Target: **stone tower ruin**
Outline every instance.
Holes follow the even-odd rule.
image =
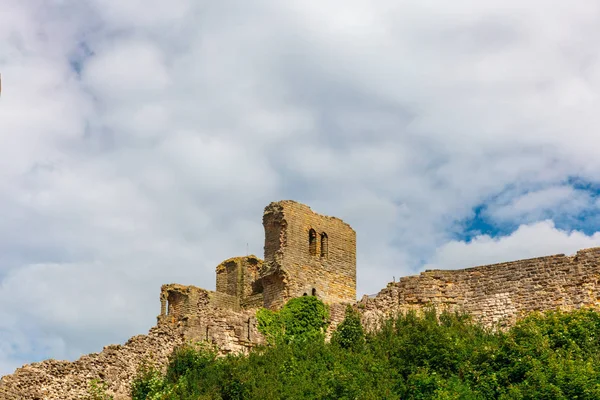
[[[277,309],[284,305],[289,299],[306,295],[316,296],[327,304],[350,303],[356,302],[356,235],[354,230],[339,218],[325,216],[315,213],[308,206],[289,200],[270,203],[264,210],[263,221],[265,234],[264,261],[253,255],[227,259],[216,267],[216,291],[210,291],[195,287],[175,284],[162,285],[161,294],[161,313],[158,318],[159,322],[193,321],[198,311],[206,306],[213,306],[238,312],[262,307]]]
[[[306,295],[313,295],[330,304],[335,303],[354,302],[356,297],[356,233],[350,226],[340,219],[316,214],[308,206],[292,201],[273,202],[264,209],[263,222],[265,233],[264,262],[260,275],[264,292],[263,299],[265,308],[278,308],[291,298]]]

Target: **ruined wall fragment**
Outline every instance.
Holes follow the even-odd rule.
[[[263,287],[262,282],[259,277],[259,271],[264,261],[253,255],[241,257],[234,257],[224,261],[216,267],[216,292],[223,293],[238,298],[240,305],[248,303],[247,299],[251,297],[256,298],[263,292]],[[253,304],[255,301],[250,300],[249,304]]]

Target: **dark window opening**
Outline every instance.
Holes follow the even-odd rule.
[[[316,290],[314,287],[312,290],[312,296],[316,296]]]
[[[307,293],[304,293],[303,296],[307,296]]]
[[[320,256],[326,258],[328,257],[328,238],[327,234],[323,232],[322,234],[321,232],[321,247]]]
[[[309,234],[309,251],[310,255],[316,255],[317,251],[317,235],[315,230],[314,229],[310,229]]]
[[[262,279],[258,279],[253,282],[251,286],[252,286],[252,294],[264,293],[263,292],[264,290],[263,283]]]

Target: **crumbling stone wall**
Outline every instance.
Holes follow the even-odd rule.
[[[259,278],[259,271],[264,261],[253,255],[243,257],[234,257],[224,261],[216,267],[216,291],[225,294],[236,297],[241,305],[245,304],[247,299],[251,297],[258,298],[263,291],[262,281]]]
[[[201,310],[210,307],[222,308],[237,311],[241,309],[240,303],[238,298],[225,293],[210,291],[198,287],[176,284],[162,285],[160,297],[161,301],[161,314],[157,317],[158,323],[168,321],[174,323],[197,313]]]
[[[89,385],[92,379],[98,379],[108,384],[108,392],[114,396],[115,400],[121,400],[130,399],[129,393],[130,383],[137,370],[139,364],[145,359],[160,367],[166,365],[168,357],[176,346],[183,343],[183,333],[175,327],[165,325],[151,329],[147,335],[140,335],[132,338],[123,345],[113,345],[107,346],[99,353],[93,353],[82,357],[74,362],[51,360],[26,365],[16,370],[14,374],[5,376],[0,379],[0,400],[78,400],[87,398]]]
[[[108,385],[108,393],[114,396],[115,400],[129,399],[130,385],[139,365],[145,360],[152,362],[160,368],[164,368],[174,348],[184,343],[190,342],[206,341],[216,346],[221,354],[234,353],[246,353],[255,346],[265,341],[258,330],[254,310],[235,310],[222,299],[227,298],[231,301],[238,301],[236,297],[191,286],[171,284],[161,286],[160,300],[161,304],[157,326],[151,329],[148,335],[135,336],[123,345],[106,346],[102,352],[87,355],[74,362],[51,360],[26,365],[15,372],[0,379],[0,400],[77,400],[87,398],[87,391],[92,380],[99,379]]]
[[[264,306],[270,308],[278,308],[291,298],[305,295],[315,295],[327,303],[355,302],[356,292],[356,235],[354,230],[339,218],[324,216],[313,212],[308,206],[292,201],[273,202],[264,209],[263,222],[265,233],[265,262],[261,271],[264,290]]]
[[[536,310],[560,309],[567,310],[585,307],[600,309],[600,247],[580,251],[574,256],[557,255],[457,270],[432,270],[391,283],[374,298],[365,297],[356,306],[363,314],[363,319],[368,328],[376,328],[381,317],[397,312],[420,310],[429,305],[444,309],[466,311],[487,326],[508,326],[525,313]],[[237,297],[189,286],[172,284],[161,287],[161,313],[158,317],[158,325],[146,335],[135,336],[124,345],[108,346],[100,353],[87,355],[74,362],[49,360],[24,366],[13,374],[0,379],[0,399],[13,400],[71,400],[85,398],[88,385],[92,379],[99,379],[107,383],[116,400],[128,399],[129,385],[140,362],[148,358],[163,368],[174,347],[188,341],[209,341],[221,349],[221,353],[244,352],[265,341],[257,329],[254,309],[236,311],[218,299],[221,295],[237,301]],[[328,335],[343,318],[345,304],[331,303],[331,322]]]
[[[165,307],[161,307],[161,313],[157,318],[158,326],[176,327],[181,330],[184,341],[207,341],[216,345],[222,353],[247,353],[249,349],[263,342],[263,338],[257,329],[256,308],[250,309],[243,309],[239,306],[233,307],[231,301],[238,301],[238,298],[224,293],[210,291],[193,286],[186,286],[175,284],[161,286],[161,304],[164,298],[177,298],[183,306],[178,308],[184,311],[174,315],[162,313]],[[258,297],[262,300],[262,296]]]
[[[243,309],[255,309],[259,308],[263,306],[263,300],[264,296],[263,293],[259,293],[247,297],[242,300],[241,307]]]
[[[570,310],[585,307],[600,308],[600,247],[578,251],[575,256],[556,255],[476,267],[459,270],[428,270],[416,276],[403,277],[397,283],[391,283],[374,298],[364,297],[358,305],[363,311],[364,321],[371,327],[376,326],[380,317],[392,313],[413,310],[420,310],[429,305],[442,309],[467,312],[484,325],[502,328],[511,325],[521,316],[529,312],[557,309]]]

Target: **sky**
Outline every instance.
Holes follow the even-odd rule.
[[[214,289],[214,266],[230,256],[263,253],[262,211],[272,201],[294,198],[320,213],[341,217],[357,231],[358,296],[377,293],[387,282],[431,268],[457,268],[575,251],[600,244],[600,1],[579,0],[576,7],[559,0],[377,0],[220,0],[0,0],[0,71],[2,78],[0,105],[0,376],[24,364],[49,358],[72,360],[147,331],[157,320],[160,284],[175,282]]]

